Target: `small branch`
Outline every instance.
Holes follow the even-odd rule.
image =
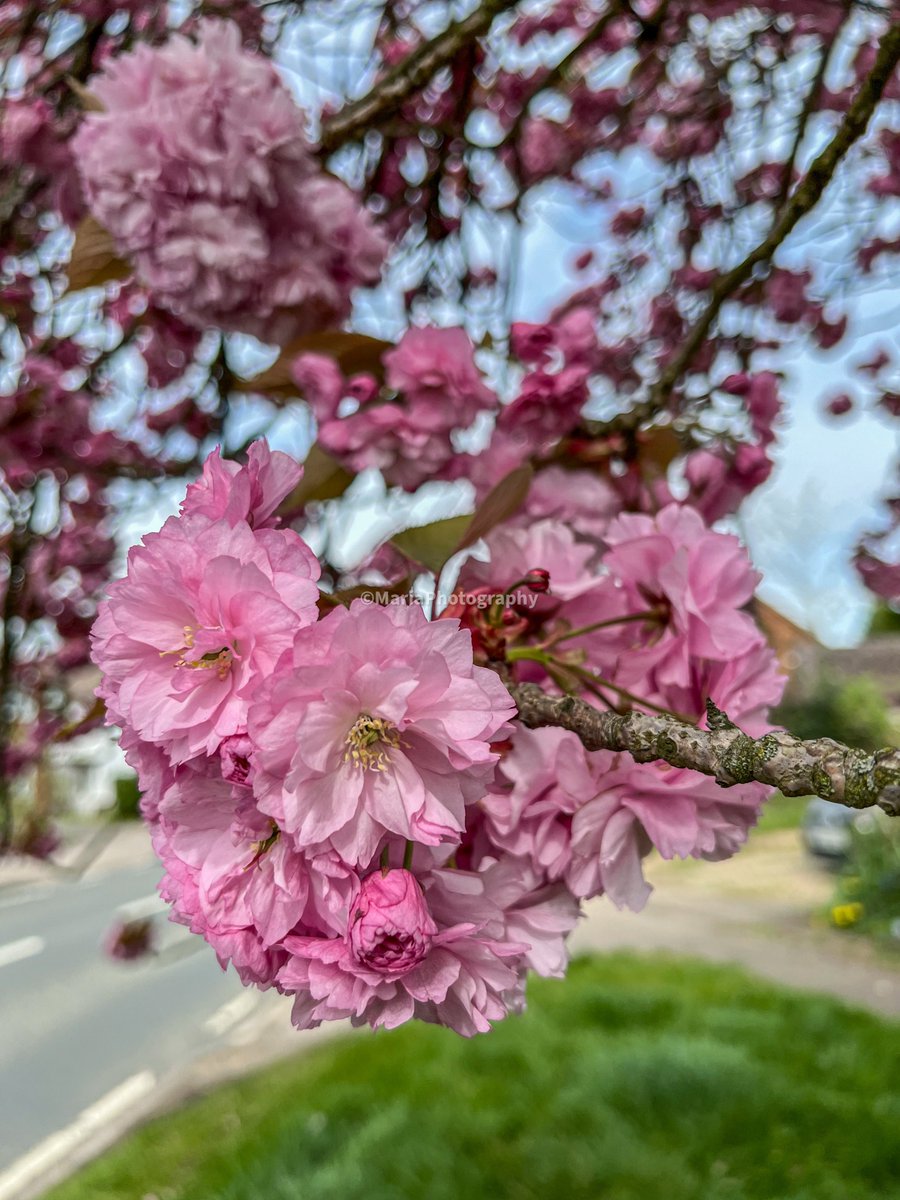
[[[806,175],[784,206],[767,236],[737,265],[717,279],[712,286],[710,300],[705,310],[688,332],[678,352],[653,386],[646,402],[634,410],[642,419],[664,406],[681,376],[693,361],[714,323],[723,304],[752,274],[756,267],[769,261],[803,216],[812,210],[831,181],[839,165],[855,142],[863,136],[874,111],[900,58],[900,23],[893,22],[881,39],[876,60],[870,73],[862,83],[835,136],[809,167]]]
[[[393,114],[408,97],[428,83],[439,69],[449,64],[463,48],[489,30],[496,16],[516,5],[520,0],[484,0],[479,6],[466,17],[450,26],[441,34],[422,45],[383,77],[367,95],[347,105],[324,124],[320,139],[322,150],[328,154],[371,129]]]
[[[840,43],[842,28],[830,41],[822,46],[817,68],[798,117],[794,136],[789,154],[783,169],[781,190],[775,206],[777,212],[788,198],[793,181],[794,168],[812,116],[820,99],[829,66]],[[848,19],[853,7],[853,0],[845,0],[844,22]]]
[[[858,810],[877,806],[890,816],[900,816],[900,750],[888,748],[869,753],[851,748],[827,738],[804,741],[786,732],[774,732],[755,739],[744,733],[708,700],[708,731],[667,716],[653,716],[635,712],[624,714],[601,711],[573,696],[549,696],[536,684],[508,684],[523,723],[530,728],[557,726],[575,733],[587,749],[629,753],[638,762],[661,761],[713,777],[723,788],[756,781],[779,789],[786,796],[815,796]]]
[[[623,7],[622,0],[611,0],[609,8],[585,31],[581,40],[552,67],[539,76],[535,87],[523,99],[519,110],[512,124],[503,139],[503,144],[516,140],[528,115],[532,101],[541,93],[566,80],[568,74],[581,57],[603,34],[610,23],[616,18],[626,14],[627,10]]]

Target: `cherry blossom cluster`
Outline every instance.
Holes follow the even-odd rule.
[[[654,513],[675,502],[693,506],[708,524],[732,513],[771,473],[781,402],[791,382],[778,348],[798,336],[835,361],[859,329],[847,322],[853,288],[888,285],[900,245],[890,212],[900,181],[896,74],[864,141],[824,192],[805,238],[733,295],[670,393],[633,420],[658,373],[672,362],[723,272],[780,212],[817,147],[835,131],[871,68],[891,5],[861,13],[824,0],[719,0],[713,5],[565,0],[511,7],[429,79],[343,143],[326,135],[348,80],[303,89],[303,110],[288,91],[291,74],[319,76],[303,7],[230,0],[200,5],[79,0],[48,6],[25,1],[3,6],[0,18],[0,152],[5,170],[0,219],[0,590],[4,615],[1,707],[14,723],[1,754],[7,776],[36,761],[51,736],[78,715],[66,696],[71,668],[85,664],[87,630],[115,560],[114,513],[148,480],[191,475],[217,440],[234,445],[235,379],[243,367],[223,331],[249,331],[271,345],[310,330],[345,328],[355,287],[375,283],[390,242],[397,305],[413,327],[380,361],[346,371],[308,338],[286,350],[296,391],[273,402],[309,401],[318,421],[320,446],[352,473],[371,467],[408,492],[431,480],[470,481],[479,499],[525,462],[537,473],[517,522],[556,518],[599,547],[611,519],[624,512]],[[539,310],[517,285],[511,231],[545,209],[581,213],[568,270],[572,292]],[[853,380],[798,400],[846,422],[866,408],[888,424],[900,413],[896,354],[888,338],[851,361]],[[389,0],[372,20],[371,55],[358,74],[376,86],[429,40],[439,19],[426,3]],[[869,588],[900,604],[895,532],[900,512],[892,486],[880,520],[855,559]],[[71,235],[88,227],[123,259],[85,291],[76,289]],[[389,548],[380,551],[388,576],[409,570]],[[354,5],[339,7],[351,42]],[[629,187],[635,160],[642,162],[640,192]],[[512,320],[524,298],[535,321]],[[837,259],[847,262],[841,289],[834,286]],[[840,252],[825,239],[841,229]]]
[[[649,894],[640,863],[653,846],[664,856],[726,857],[740,846],[766,794],[757,784],[722,791],[691,773],[586,750],[572,733],[522,728],[501,673],[618,705],[624,701],[700,721],[707,695],[755,733],[782,689],[773,654],[744,610],[758,580],[736,538],[710,532],[693,508],[671,504],[655,517],[623,514],[608,520],[601,537],[580,539],[563,520],[513,518],[497,526],[480,554],[464,564],[452,604],[430,618],[416,601],[379,604],[320,592],[320,563],[298,532],[281,526],[278,510],[303,473],[292,459],[256,441],[242,467],[214,451],[177,514],[130,552],[125,577],[110,586],[91,636],[107,715],[140,779],[143,811],[165,870],[161,889],[176,919],[210,942],[223,966],[232,963],[244,982],[293,996],[293,1022],[303,1029],[337,1018],[389,1028],[415,1017],[473,1035],[523,1004],[526,973],[564,974],[567,940],[586,898],[607,894],[614,903],[639,909]]]
[[[412,328],[383,356],[384,386],[370,373],[361,373],[346,379],[332,358],[316,353],[303,353],[291,364],[292,377],[317,418],[319,443],[354,473],[370,467],[379,468],[388,482],[412,491],[427,480],[445,475],[456,456],[452,434],[470,428],[480,413],[494,411],[500,402],[476,365],[471,340],[462,328]]]
[[[71,144],[91,214],[112,237],[156,302],[190,325],[252,332],[271,342],[337,324],[349,314],[352,289],[378,280],[387,245],[348,187],[322,170],[303,132],[305,120],[269,58],[243,48],[240,29],[233,22],[210,18],[199,23],[195,40],[176,33],[159,48],[144,44],[113,59],[89,85],[102,110],[87,112]]]

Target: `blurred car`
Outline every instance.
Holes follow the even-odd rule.
[[[802,835],[805,846],[810,853],[837,865],[845,861],[849,853],[851,842],[851,831],[858,814],[855,810],[818,798],[812,798],[805,811],[802,826]]]

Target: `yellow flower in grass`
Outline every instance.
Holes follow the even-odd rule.
[[[835,905],[831,910],[831,919],[834,925],[840,928],[846,928],[858,922],[862,915],[864,910],[864,906],[858,902]]]

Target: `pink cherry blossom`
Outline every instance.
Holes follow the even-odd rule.
[[[559,520],[542,520],[519,526],[500,525],[485,539],[490,558],[485,562],[471,556],[461,568],[459,582],[461,588],[471,589],[492,586],[501,594],[517,585],[532,568],[538,567],[549,572],[550,598],[571,599],[596,585],[596,576],[591,566],[597,556],[595,547],[588,543],[577,541],[571,528]]]
[[[753,620],[742,610],[751,597],[760,577],[751,566],[747,553],[735,537],[710,531],[694,508],[671,503],[655,517],[625,513],[610,523],[605,536],[611,548],[603,558],[604,566],[626,599],[630,612],[653,607],[666,613],[663,633],[651,646],[635,643],[631,652],[621,657],[622,676],[640,685],[646,694],[650,672],[657,687],[688,683],[692,661],[697,658],[727,661],[752,649],[760,637]]]
[[[126,724],[144,740],[163,747],[174,764],[197,755],[214,753],[225,738],[245,732],[248,707],[255,689],[291,646],[297,629],[316,620],[319,564],[301,538],[293,532],[269,529],[253,531],[246,522],[231,523],[191,513],[168,520],[159,533],[147,535],[129,554],[126,577],[110,586],[93,631],[93,655],[104,676],[99,691],[117,722]]]
[[[688,456],[685,465],[685,476],[691,489],[686,499],[703,517],[706,522],[710,524],[735,511],[746,497],[769,478],[773,465],[762,446],[740,443],[730,461],[722,454],[704,449],[696,450]]]
[[[473,343],[461,328],[412,328],[383,357],[388,392],[380,395],[374,380],[366,375],[343,384],[317,355],[302,355],[293,364],[293,373],[319,422],[319,442],[355,473],[374,466],[381,470],[388,482],[412,491],[427,479],[445,474],[456,453],[451,434],[471,427],[479,413],[497,408],[498,399],[486,383],[475,362]],[[344,393],[358,401],[355,410],[343,413],[338,409]]]
[[[159,818],[153,829],[154,846],[167,872],[159,888],[173,906],[173,918],[210,942],[223,965],[231,960],[245,982],[269,987],[286,957],[282,940],[298,926],[323,930],[338,927],[353,883],[349,871],[334,860],[308,860],[294,851],[268,820],[246,803],[246,790],[188,772],[169,788],[159,806]]]
[[[402,878],[388,886],[406,891],[422,886],[424,898],[397,906],[384,929],[386,937],[394,940],[394,946],[367,946],[356,931],[357,898],[350,901],[344,936],[331,937],[290,935],[284,944],[291,957],[277,975],[280,988],[295,996],[292,1021],[300,1028],[311,1028],[326,1020],[349,1018],[354,1025],[392,1028],[412,1018],[449,1026],[465,1037],[489,1030],[492,1022],[503,1018],[510,1009],[522,1007],[521,973],[527,945],[509,940],[503,910],[492,900],[484,876],[462,870],[435,870],[418,882]],[[367,905],[366,893],[384,890],[366,878],[357,893]],[[406,951],[392,953],[402,943]]]
[[[232,526],[245,521],[254,529],[273,528],[279,523],[274,510],[302,478],[303,468],[287,454],[270,450],[265,439],[259,439],[249,447],[246,466],[231,460],[223,460],[219,446],[206,458],[201,477],[189,486],[181,508],[182,514],[197,513],[214,520],[225,519]]]
[[[358,599],[347,609],[337,608],[310,628],[296,633],[292,662],[282,662],[276,674],[261,686],[250,710],[250,735],[254,744],[255,792],[259,805],[304,852],[332,847],[351,865],[368,863],[386,833],[430,845],[458,841],[465,826],[465,807],[484,794],[497,758],[489,745],[515,709],[497,674],[473,664],[470,636],[453,621],[429,622],[418,604],[380,607]]]
[[[496,397],[486,383],[474,360],[474,346],[462,328],[411,328],[407,330],[395,348],[387,352],[383,358],[388,386],[403,395],[408,406],[422,413],[419,422],[424,428],[429,423],[434,428],[467,428],[480,411],[496,407]]]

